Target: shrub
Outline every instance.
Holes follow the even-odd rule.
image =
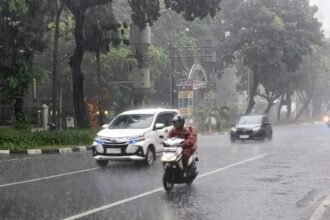
[[[3,129],[0,129],[0,149],[29,149],[39,147],[59,146],[74,145],[90,145],[92,142],[98,130],[77,130],[75,129],[59,131],[37,131],[33,132],[29,130],[4,129]]]

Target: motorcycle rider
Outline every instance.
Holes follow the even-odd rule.
[[[194,132],[192,128],[190,127],[185,127],[185,120],[183,116],[179,115],[175,115],[172,120],[174,126],[170,131],[168,135],[168,138],[176,137],[186,140],[183,142],[182,149],[182,158],[184,173],[184,177],[186,177],[187,176],[188,160],[196,148],[196,140]]]

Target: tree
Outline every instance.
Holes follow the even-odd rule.
[[[86,14],[87,16],[85,27],[85,38],[86,50],[90,51],[95,53],[96,59],[96,69],[98,85],[98,109],[99,113],[98,117],[98,121],[100,125],[104,124],[103,94],[102,90],[103,84],[101,78],[101,73],[100,54],[105,53],[109,51],[111,47],[117,47],[122,43],[128,46],[129,41],[125,35],[125,30],[127,30],[128,26],[125,22],[123,25],[117,22],[113,14],[111,5],[101,6],[97,6],[88,10]]]
[[[74,16],[75,24],[75,34],[76,48],[69,62],[72,72],[73,86],[74,108],[78,127],[84,128],[89,126],[88,118],[84,101],[84,91],[83,86],[84,76],[81,70],[81,64],[85,48],[84,28],[85,18],[85,14],[88,8],[99,5],[103,5],[112,2],[112,0],[61,0],[68,8]],[[222,0],[206,0],[202,1],[196,0],[183,1],[175,0],[166,0],[165,3],[166,7],[172,9],[178,13],[182,13],[184,17],[189,20],[193,20],[195,18],[203,18],[209,15],[214,16],[219,4]],[[148,22],[151,25],[160,17],[160,0],[130,0],[129,3],[132,9],[132,21],[141,28],[145,27]]]
[[[330,58],[329,54],[330,50],[330,46],[328,41],[324,41],[322,47],[314,47],[313,53],[309,56],[305,56],[303,61],[300,67],[297,71],[297,74],[299,74],[299,79],[296,80],[296,91],[300,100],[303,102],[303,106],[300,108],[298,113],[295,119],[298,120],[306,109],[310,103],[313,98],[319,98],[326,103],[326,100],[329,100],[329,96],[330,76],[329,77],[330,69]]]
[[[272,88],[280,89],[279,85],[271,88],[265,88],[273,84],[273,79],[281,78],[284,73],[294,72],[302,61],[303,56],[311,52],[311,48],[313,44],[318,44],[322,37],[320,29],[320,24],[314,16],[316,12],[316,8],[309,6],[309,0],[302,1],[298,0],[289,1],[281,0],[262,0],[232,1],[228,0],[224,2],[224,19],[227,36],[226,40],[230,41],[229,44],[233,51],[244,57],[244,64],[248,66],[253,73],[253,81],[249,96],[249,103],[245,112],[248,115],[253,108],[255,103],[254,98],[257,93],[259,85],[262,84],[267,92],[278,93]]]
[[[81,128],[87,128],[90,126],[85,104],[84,95],[84,91],[83,86],[84,76],[81,70],[81,64],[85,49],[85,39],[84,34],[85,14],[88,8],[109,3],[113,0],[61,0],[71,12],[73,14],[75,22],[75,28],[74,33],[76,46],[73,54],[70,59],[69,64],[71,68],[73,86],[73,90],[74,110],[77,122],[77,126]]]
[[[0,36],[0,92],[5,95],[1,97],[4,102],[14,106],[15,117],[17,126],[26,126],[27,124],[26,118],[23,111],[24,97],[31,81],[34,77],[33,62],[34,53],[37,51],[42,51],[45,47],[44,34],[46,31],[46,19],[47,5],[45,1],[39,0],[22,1],[14,0],[0,2],[0,27],[1,31]]]
[[[60,27],[59,29],[60,23],[60,18],[62,13],[63,7],[63,6],[61,2],[57,0],[54,1],[55,15],[55,20],[54,41],[53,55],[52,76],[52,111],[53,109],[52,119],[53,123],[58,124],[57,114],[56,113],[58,109],[57,108],[57,101],[58,81],[58,51],[59,33]]]

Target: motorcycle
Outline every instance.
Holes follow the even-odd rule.
[[[164,146],[164,150],[161,158],[164,168],[163,181],[163,185],[164,189],[168,192],[173,189],[174,184],[178,184],[185,183],[189,185],[192,183],[198,174],[197,170],[196,161],[198,161],[197,152],[195,151],[193,152],[188,161],[187,174],[188,175],[184,176],[183,164],[182,159],[182,145],[185,139],[176,138],[172,138],[163,141]]]

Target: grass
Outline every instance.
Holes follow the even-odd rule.
[[[82,145],[91,145],[98,131],[97,129],[89,129],[83,130],[73,129],[69,129],[61,131],[35,131],[17,130],[9,128],[0,129],[0,150],[16,150],[37,149],[35,148],[42,149],[61,148]]]

